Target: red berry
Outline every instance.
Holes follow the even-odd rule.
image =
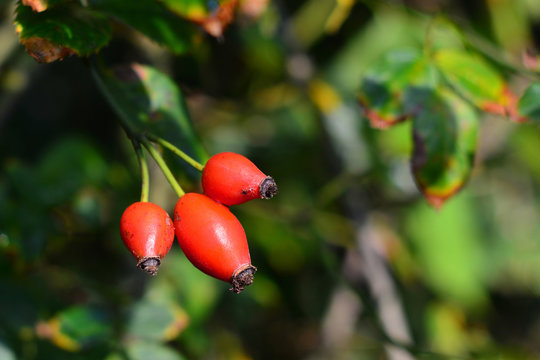
[[[256,268],[252,266],[246,237],[243,227],[238,220],[227,207],[202,194],[188,193],[179,199],[174,210],[174,222],[177,239],[187,258],[199,269],[205,273],[218,279],[232,283],[232,291],[239,293],[248,285],[252,283]]]
[[[156,274],[161,263],[161,259],[168,253],[172,245],[174,238],[174,228],[172,220],[165,210],[153,203],[147,202],[136,202],[129,206],[124,212],[120,221],[120,229],[122,240],[138,261],[137,266],[152,275]]]
[[[228,206],[240,204],[250,200],[258,198],[267,199],[272,198],[277,192],[277,186],[274,180],[262,172],[248,159],[242,155],[230,152],[225,152],[214,155],[210,158],[203,169],[202,176],[202,186],[205,194],[211,198]]]

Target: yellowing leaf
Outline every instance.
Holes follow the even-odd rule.
[[[436,64],[452,87],[460,94],[479,108],[485,111],[500,115],[512,115],[512,95],[508,89],[504,80],[497,70],[480,57],[458,49],[444,49],[437,52],[434,57]]]

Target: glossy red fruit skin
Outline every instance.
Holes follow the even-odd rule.
[[[244,286],[251,284],[255,270],[251,263],[247,239],[243,227],[235,216],[230,212],[229,208],[217,202],[203,194],[187,193],[178,200],[174,210],[174,223],[177,240],[186,256],[194,266],[208,275],[224,281],[233,283],[233,291],[240,292]],[[235,276],[245,269],[251,269],[251,279],[237,287],[235,283]]]
[[[204,193],[211,198],[227,206],[236,205],[258,198],[271,198],[277,191],[277,187],[273,179],[262,172],[248,159],[242,155],[230,152],[223,152],[215,155],[210,158],[203,169],[201,181]]]
[[[153,275],[156,273],[162,258],[168,253],[174,240],[174,225],[170,217],[165,210],[153,203],[149,202],[137,202],[130,205],[124,212],[120,221],[120,229],[121,237],[126,247],[128,248],[138,261],[137,266]]]

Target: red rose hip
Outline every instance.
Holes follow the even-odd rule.
[[[153,203],[147,202],[136,202],[129,206],[124,212],[120,221],[120,231],[122,240],[138,261],[136,266],[152,275],[156,274],[161,263],[162,258],[168,253],[174,240],[174,226],[172,220],[165,210]]]
[[[268,199],[273,197],[277,192],[277,186],[274,180],[262,172],[248,159],[242,155],[230,152],[225,152],[214,155],[210,158],[203,169],[202,176],[202,186],[205,194],[211,198],[219,202],[228,206],[240,204],[256,198]]]
[[[238,220],[227,207],[202,194],[189,193],[179,198],[174,211],[174,221],[176,236],[181,247],[186,256],[196,268],[209,275],[232,284],[232,291],[239,294],[248,285],[252,283],[256,268],[252,266],[246,237],[243,227]]]

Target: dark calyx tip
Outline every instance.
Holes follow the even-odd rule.
[[[272,177],[267,176],[260,184],[259,187],[259,191],[261,195],[261,199],[270,199],[275,195],[277,194],[278,190],[278,188],[276,183]]]
[[[138,262],[137,267],[145,271],[151,275],[154,276],[157,274],[161,261],[159,257],[147,257],[143,258]]]
[[[232,286],[229,290],[237,294],[244,290],[245,287],[251,285],[253,282],[254,275],[257,270],[258,269],[250,264],[247,264],[237,269],[234,273],[231,280]]]

